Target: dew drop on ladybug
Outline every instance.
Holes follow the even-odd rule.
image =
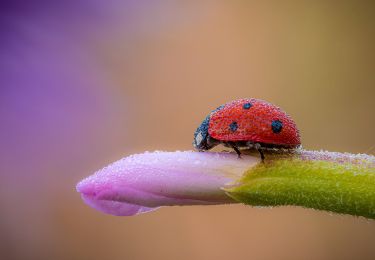
[[[225,104],[210,112],[195,132],[193,144],[196,149],[200,151],[208,150],[219,144],[223,144],[232,148],[240,155],[239,147],[247,149],[254,148],[260,152],[263,161],[264,157],[262,150],[269,148],[275,148],[294,149],[301,145],[299,132],[295,123],[292,118],[279,108],[263,100],[253,98],[236,100]]]

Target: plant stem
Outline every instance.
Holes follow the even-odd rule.
[[[226,190],[229,196],[240,202],[250,205],[257,206],[273,206],[292,205],[299,206],[338,213],[348,214],[375,219],[375,157],[367,155],[357,155],[323,152],[314,152],[302,150],[298,153],[288,157],[282,156],[274,156],[263,164],[260,164],[248,170],[236,186]]]

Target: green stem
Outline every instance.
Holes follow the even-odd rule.
[[[345,160],[325,160],[313,158],[310,156],[307,160],[303,153],[291,158],[275,158],[265,163],[248,170],[237,186],[226,190],[229,196],[240,202],[255,206],[273,206],[292,205],[328,211],[365,217],[375,219],[375,168],[373,164],[373,157],[366,161],[356,160],[346,154],[342,154]]]

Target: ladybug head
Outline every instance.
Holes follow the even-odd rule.
[[[206,117],[201,124],[197,129],[194,134],[194,139],[193,144],[196,149],[200,151],[208,150],[213,147],[213,145],[208,143],[209,134],[208,133],[208,129],[210,117],[210,115]]]
[[[218,142],[212,138],[210,136],[208,132],[209,124],[211,116],[211,114],[224,108],[225,106],[226,105],[221,105],[210,113],[203,121],[199,127],[197,129],[194,134],[194,138],[193,145],[197,150],[202,151],[208,150],[212,148],[218,144]]]

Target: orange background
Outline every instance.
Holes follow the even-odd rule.
[[[279,1],[268,2],[232,1],[185,1],[173,3],[162,2],[143,5],[127,20],[128,13],[120,8],[116,12],[126,18],[115,21],[116,27],[109,25],[96,29],[104,33],[86,37],[82,44],[85,54],[96,67],[95,71],[75,73],[93,79],[99,72],[104,83],[83,89],[82,105],[69,112],[77,121],[67,137],[62,139],[65,128],[52,119],[51,124],[56,125],[63,133],[47,140],[48,135],[38,135],[44,142],[28,139],[34,150],[23,156],[31,158],[31,163],[17,171],[17,161],[3,165],[3,172],[13,173],[14,180],[3,177],[0,194],[1,212],[0,254],[2,259],[237,259],[375,259],[375,221],[293,207],[271,208],[253,208],[243,205],[175,207],[163,208],[147,214],[131,217],[113,217],[94,210],[84,204],[75,188],[77,182],[109,163],[128,155],[149,150],[192,150],[193,132],[209,111],[230,100],[246,97],[261,98],[279,106],[292,116],[300,129],[303,146],[307,149],[320,149],[345,152],[374,154],[375,36],[374,4],[354,1],[329,2]],[[46,148],[47,142],[55,145],[51,151]]]

